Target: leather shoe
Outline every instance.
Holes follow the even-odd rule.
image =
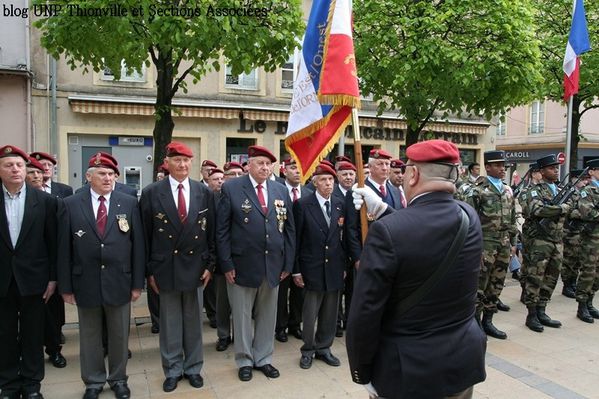
[[[216,345],[216,350],[220,352],[225,351],[231,343],[231,338],[229,337],[225,338],[219,338]]]
[[[520,270],[516,270],[512,272],[512,278],[519,281],[521,279],[521,275]]]
[[[200,374],[191,374],[187,375],[188,374],[184,375],[184,378],[188,379],[189,382],[192,387],[196,388],[200,388],[204,385],[204,381]]]
[[[163,383],[163,391],[166,392],[170,392],[174,391],[177,387],[178,381],[179,381],[183,378],[181,376],[177,377],[167,377]]]
[[[213,320],[209,320],[209,324],[211,328],[216,329],[217,327],[217,323],[215,319],[211,319]]]
[[[250,381],[252,378],[252,368],[249,366],[244,366],[238,369],[238,376],[241,381]]]
[[[116,398],[119,399],[128,399],[131,397],[131,393],[129,387],[128,387],[126,382],[119,382],[115,384],[110,388],[114,391],[114,393]]]
[[[299,362],[300,368],[304,369],[308,369],[311,368],[313,359],[312,358],[311,356],[302,355]]]
[[[151,329],[151,333],[154,334],[158,334],[160,330],[159,331],[159,326],[157,325],[152,325]]]
[[[509,306],[505,304],[500,300],[498,300],[497,305],[496,304],[498,310],[506,312],[510,310],[511,309],[510,306]]]
[[[341,326],[339,325],[337,325],[336,330],[335,336],[338,337],[343,337],[344,334]]]
[[[316,359],[324,361],[324,362],[330,366],[334,366],[335,367],[340,366],[340,360],[330,353],[322,354],[318,354],[318,352],[315,356]]]
[[[259,366],[260,367],[256,366],[254,368],[261,371],[266,377],[271,378],[278,378],[280,375],[279,371],[274,367],[270,364],[265,364],[267,365]]]
[[[24,399],[44,399],[42,394],[39,392],[33,392],[31,393],[23,394],[22,397]]]
[[[97,399],[102,391],[104,389],[102,388],[87,388],[85,391],[83,398],[84,399]]]
[[[289,330],[289,334],[293,335],[296,339],[301,340],[303,340],[302,331],[300,328],[296,328],[298,329]]]
[[[282,342],[286,342],[288,341],[288,337],[286,332],[284,331],[280,331],[275,333],[275,337],[277,341]]]
[[[50,354],[49,360],[55,368],[62,368],[66,367],[67,363],[67,362],[63,355],[59,352],[56,353],[51,355]]]

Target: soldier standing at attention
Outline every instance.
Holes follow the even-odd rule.
[[[599,319],[599,310],[594,307],[592,302],[595,293],[599,288],[599,159],[595,159],[588,162],[589,174],[591,178],[591,182],[581,190],[579,199],[577,205],[577,209],[584,224],[581,236],[582,241],[581,252],[584,257],[581,263],[581,268],[576,289],[576,299],[578,303],[577,317],[583,321],[589,323],[593,323],[595,319]]]
[[[571,207],[567,204],[557,205],[550,204],[552,200],[558,193],[556,182],[558,178],[558,162],[554,154],[538,159],[537,162],[543,181],[531,187],[526,193],[522,195],[523,206],[526,210],[527,218],[524,226],[528,231],[529,238],[525,241],[526,245],[527,261],[524,265],[524,275],[525,303],[528,309],[528,315],[525,323],[528,328],[537,332],[543,332],[543,326],[558,328],[562,325],[560,321],[552,319],[544,312],[556,285],[563,257],[563,226],[565,217]],[[544,225],[543,218],[548,221]]]
[[[507,334],[493,326],[493,316],[497,311],[497,305],[504,283],[511,255],[515,254],[517,234],[514,196],[510,187],[501,180],[505,177],[505,151],[486,151],[484,155],[484,166],[488,176],[480,176],[474,183],[466,196],[466,200],[476,211],[479,216],[483,232],[484,249],[477,294],[477,317],[482,313],[482,327],[487,335],[499,339],[507,339]]]

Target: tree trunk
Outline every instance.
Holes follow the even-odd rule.
[[[167,144],[171,142],[174,123],[172,116],[172,107],[171,109],[173,95],[172,91],[174,78],[173,73],[172,55],[171,51],[163,52],[158,53],[156,65],[157,73],[156,86],[157,84],[157,93],[155,107],[155,124],[153,132],[154,146],[153,179],[154,182],[159,167],[163,162],[166,153],[165,148]]]
[[[579,133],[579,128],[581,116],[580,109],[581,102],[578,95],[574,95],[573,98],[572,123],[571,146],[569,172],[573,169],[577,169],[578,159],[578,144],[580,140]]]
[[[405,143],[406,149],[410,147],[412,145],[418,142],[419,136],[421,129],[416,130],[412,128],[410,123],[408,123],[408,126],[406,132],[406,139]]]

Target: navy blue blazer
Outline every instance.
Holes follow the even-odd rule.
[[[57,198],[27,184],[24,213],[19,237],[14,248],[10,237],[5,209],[4,193],[0,191],[0,298],[7,295],[10,283],[13,277],[22,296],[41,295],[45,292],[49,281],[56,281],[56,274]]]
[[[145,233],[147,256],[147,275],[153,275],[160,290],[171,291],[187,291],[197,288],[203,284],[201,277],[206,269],[214,272],[215,256],[214,229],[215,203],[212,192],[203,183],[190,179],[190,199],[188,215],[185,225],[180,221],[172,193],[169,178],[151,184],[144,188],[140,200],[141,215]]]
[[[250,178],[246,175],[224,182],[221,191],[222,195],[217,212],[217,249],[219,266],[224,274],[234,269],[236,284],[247,287],[258,288],[265,278],[271,287],[276,287],[280,280],[280,275],[283,271],[292,272],[295,255],[295,228],[291,200],[285,186],[270,180],[266,181],[268,195],[267,214],[263,212]],[[275,200],[279,205],[275,207]]]
[[[331,219],[330,226],[327,226],[326,220],[315,193],[303,197],[296,202],[293,210],[296,227],[296,261],[294,273],[301,273],[306,289],[314,291],[332,291],[342,290],[347,259],[344,246],[344,225],[345,213],[344,204],[340,198],[331,195]]]
[[[51,193],[50,194],[59,198],[65,198],[69,196],[73,195],[73,191],[72,187],[66,184],[61,183],[53,181],[52,182],[50,187],[51,191]]]
[[[408,208],[395,211],[373,223],[368,232],[355,285],[348,322],[346,342],[351,374],[354,381],[360,384],[372,383],[382,398],[442,398],[459,392],[485,379],[485,366],[486,336],[474,318],[478,279],[483,246],[481,225],[475,211],[466,204],[462,204],[470,219],[470,223],[465,243],[452,268],[421,301],[399,318],[393,316],[399,303],[417,289],[433,272],[444,258],[459,228],[460,206],[450,193],[434,192],[415,199]]]
[[[89,188],[67,198],[59,207],[59,218],[58,285],[60,293],[74,293],[78,306],[87,307],[97,307],[102,305],[121,306],[130,301],[131,290],[143,288],[145,273],[145,248],[143,231],[137,199],[117,191],[112,190],[104,235],[100,236],[97,230],[96,221],[91,201],[91,194]]]

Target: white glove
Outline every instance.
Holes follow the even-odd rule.
[[[356,210],[360,210],[365,201],[366,204],[367,212],[372,215],[373,215],[375,219],[379,217],[387,210],[387,205],[371,188],[366,186],[361,188],[357,187],[356,183],[352,188],[352,192],[353,202]]]
[[[363,386],[365,387],[365,388],[369,394],[370,398],[377,398],[379,397],[377,392],[371,382]]]

